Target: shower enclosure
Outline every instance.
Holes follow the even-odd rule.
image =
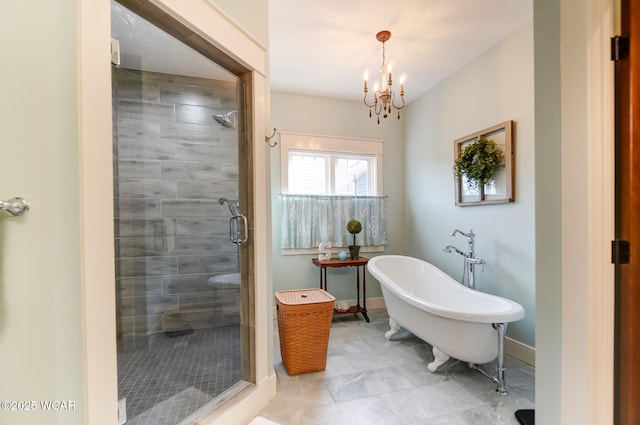
[[[127,424],[171,425],[187,421],[199,412],[243,387],[250,379],[248,333],[242,317],[246,315],[247,298],[246,267],[243,260],[247,239],[247,226],[242,199],[246,197],[245,179],[241,177],[242,164],[240,160],[245,134],[242,127],[244,90],[242,80],[179,42],[118,3],[112,2],[112,36],[119,42],[121,63],[113,68],[114,166],[116,276],[119,397],[122,417],[126,414]]]

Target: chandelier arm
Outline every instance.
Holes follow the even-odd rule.
[[[374,112],[376,116],[380,115],[383,109],[382,102],[375,101],[374,103],[370,104],[366,102],[366,97],[365,95],[364,103],[369,109],[370,118]]]
[[[392,98],[392,103],[393,107],[397,110],[400,110],[404,108],[405,106],[405,101],[403,96],[401,95],[400,97],[402,101],[402,102],[401,106],[397,106],[395,103],[395,94]]]
[[[382,111],[382,102],[377,102],[374,107],[374,111],[376,115],[380,115],[380,114]]]
[[[367,93],[365,93],[363,100],[363,101],[366,106],[372,108],[370,107],[376,106],[374,105],[378,102],[371,103],[371,104],[367,102]]]

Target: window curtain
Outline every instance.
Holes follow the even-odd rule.
[[[356,219],[362,223],[362,231],[356,235],[356,244],[362,246],[378,246],[387,244],[387,236],[385,210],[387,196],[325,196],[280,194],[281,208],[281,249],[294,249],[317,248],[321,242],[330,242],[333,247],[345,247],[353,243],[353,236],[347,232],[346,226],[349,220]]]

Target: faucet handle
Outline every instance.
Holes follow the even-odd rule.
[[[482,259],[479,259],[478,261],[478,265],[479,264],[482,266],[481,271],[484,272],[485,268],[486,261]]]

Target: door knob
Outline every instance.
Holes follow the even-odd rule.
[[[5,211],[12,216],[20,216],[25,214],[29,211],[30,205],[28,201],[24,199],[19,197],[15,197],[7,201],[0,200],[0,211]]]

